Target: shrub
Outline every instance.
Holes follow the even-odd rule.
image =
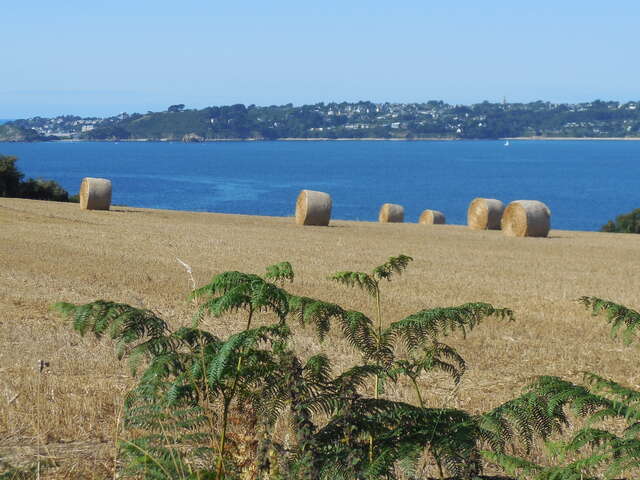
[[[28,180],[22,181],[24,174],[17,169],[16,164],[17,158],[13,156],[0,155],[0,197],[11,197],[42,200],[47,200],[64,202],[73,201],[78,196],[69,197],[68,192],[61,187],[58,183],[52,180],[38,179],[29,178]]]
[[[542,377],[529,386],[536,409],[542,411],[551,407],[558,410],[558,418],[563,418],[563,423],[568,424],[568,414],[584,419],[584,424],[568,440],[552,445],[553,458],[549,466],[539,465],[522,458],[500,452],[483,452],[484,457],[520,479],[547,480],[606,480],[619,479],[623,475],[630,479],[640,478],[640,391],[589,372],[584,372],[584,385],[575,384],[556,377]],[[619,304],[595,297],[583,297],[579,300],[595,315],[604,314],[611,327],[612,337],[621,335],[625,344],[635,342],[640,323],[640,313]]]
[[[15,164],[17,160],[17,157],[11,156],[0,155],[0,196],[5,197],[15,197],[19,195],[21,182],[24,175],[16,168]]]
[[[611,220],[601,227],[601,232],[628,233],[640,233],[640,208],[638,208],[629,213],[620,215],[616,218],[615,222]]]
[[[58,183],[52,180],[36,179],[29,178],[26,182],[22,182],[20,186],[20,197],[24,198],[40,200],[47,200],[65,202],[70,201],[68,192],[61,187]]]

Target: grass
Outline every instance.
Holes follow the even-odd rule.
[[[338,270],[368,270],[391,256],[404,252],[415,259],[403,277],[382,287],[388,294],[383,318],[390,322],[422,308],[483,301],[515,310],[517,322],[508,326],[490,320],[466,339],[451,342],[467,360],[469,369],[457,389],[445,378],[425,388],[425,403],[436,407],[446,400],[449,405],[479,413],[515,396],[526,381],[539,374],[556,375],[578,382],[582,370],[590,370],[638,388],[640,377],[632,351],[606,339],[608,328],[602,321],[595,321],[574,300],[583,295],[598,295],[637,309],[640,281],[634,266],[638,239],[635,235],[551,230],[550,239],[506,238],[498,231],[471,231],[464,227],[334,221],[331,228],[295,226],[293,219],[150,210],[116,206],[109,212],[81,212],[76,205],[0,198],[0,457],[17,465],[32,465],[39,447],[41,458],[54,466],[44,469],[42,478],[113,478],[114,444],[123,395],[132,384],[125,365],[117,363],[110,344],[81,338],[47,308],[56,301],[80,303],[103,298],[155,310],[174,325],[189,324],[195,306],[186,299],[192,283],[179,259],[191,265],[196,283],[202,285],[215,273],[233,269],[263,273],[264,266],[288,259],[298,274],[290,292],[332,301],[349,308],[373,312],[368,297],[331,283],[326,277]],[[347,365],[355,353],[331,334],[327,341],[336,363]],[[239,330],[238,318],[230,317],[207,326],[218,334]],[[415,401],[410,384],[391,386],[394,399]],[[297,340],[296,349],[304,355],[319,351],[312,336]],[[50,362],[40,375],[38,360]]]

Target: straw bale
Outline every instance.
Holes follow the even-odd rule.
[[[310,190],[302,190],[297,198],[296,203],[295,219],[297,224],[302,225],[328,226],[331,218],[332,202],[331,196],[328,193]]]
[[[469,204],[467,215],[467,220],[469,228],[476,230],[482,230],[489,229],[496,230],[500,229],[501,223],[501,219],[504,209],[504,204],[498,199],[476,198]]]
[[[422,212],[419,218],[419,224],[428,224],[430,225],[435,224],[445,224],[446,222],[445,216],[442,212],[434,210],[427,209]]]
[[[111,180],[100,178],[85,177],[82,181],[79,194],[80,204],[81,209],[92,210],[109,210],[111,204],[112,194],[112,185]]]
[[[386,223],[394,223],[392,222],[402,223],[404,220],[404,207],[397,204],[386,203],[382,205],[379,214],[379,222]]]
[[[502,217],[501,225],[504,234],[510,236],[527,237],[546,237],[550,229],[550,219],[551,213],[549,208],[542,202],[535,200],[518,200],[510,203],[506,208]]]

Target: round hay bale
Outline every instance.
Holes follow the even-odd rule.
[[[467,215],[467,220],[469,228],[476,230],[483,230],[490,229],[497,230],[501,228],[501,220],[504,209],[504,203],[498,199],[476,198],[469,204]]]
[[[404,207],[397,204],[386,203],[382,205],[379,214],[379,222],[386,223],[402,223],[404,220]]]
[[[331,218],[332,202],[331,196],[327,193],[323,192],[308,190],[302,190],[298,196],[296,202],[295,220],[297,224],[302,225],[328,226]]]
[[[503,214],[501,224],[504,235],[522,237],[546,237],[550,229],[550,219],[551,213],[549,208],[542,202],[534,200],[518,200],[510,203],[506,208]]]
[[[112,185],[111,180],[100,178],[85,177],[82,181],[79,194],[80,205],[81,209],[92,210],[109,210],[111,204],[112,194]]]
[[[431,225],[436,224],[445,224],[446,220],[444,214],[439,211],[427,209],[423,211],[419,218],[419,224],[427,224]]]

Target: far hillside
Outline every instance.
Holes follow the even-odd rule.
[[[104,118],[67,115],[53,118],[37,117],[9,122],[4,128],[24,129],[11,134],[16,141],[52,139],[52,137],[91,140],[167,140],[174,141],[239,140],[243,139],[268,140],[295,138],[314,139],[361,138],[418,139],[492,139],[517,137],[606,138],[640,138],[640,102],[597,101],[576,104],[543,102],[519,103],[494,103],[486,102],[470,105],[453,105],[434,100],[422,103],[374,103],[369,101],[330,103],[296,106],[289,104],[277,106],[236,105],[207,107],[202,109],[186,109],[184,104],[171,105],[166,111],[125,114]],[[11,140],[11,136],[5,131],[4,138]],[[4,137],[0,129],[0,142]]]

